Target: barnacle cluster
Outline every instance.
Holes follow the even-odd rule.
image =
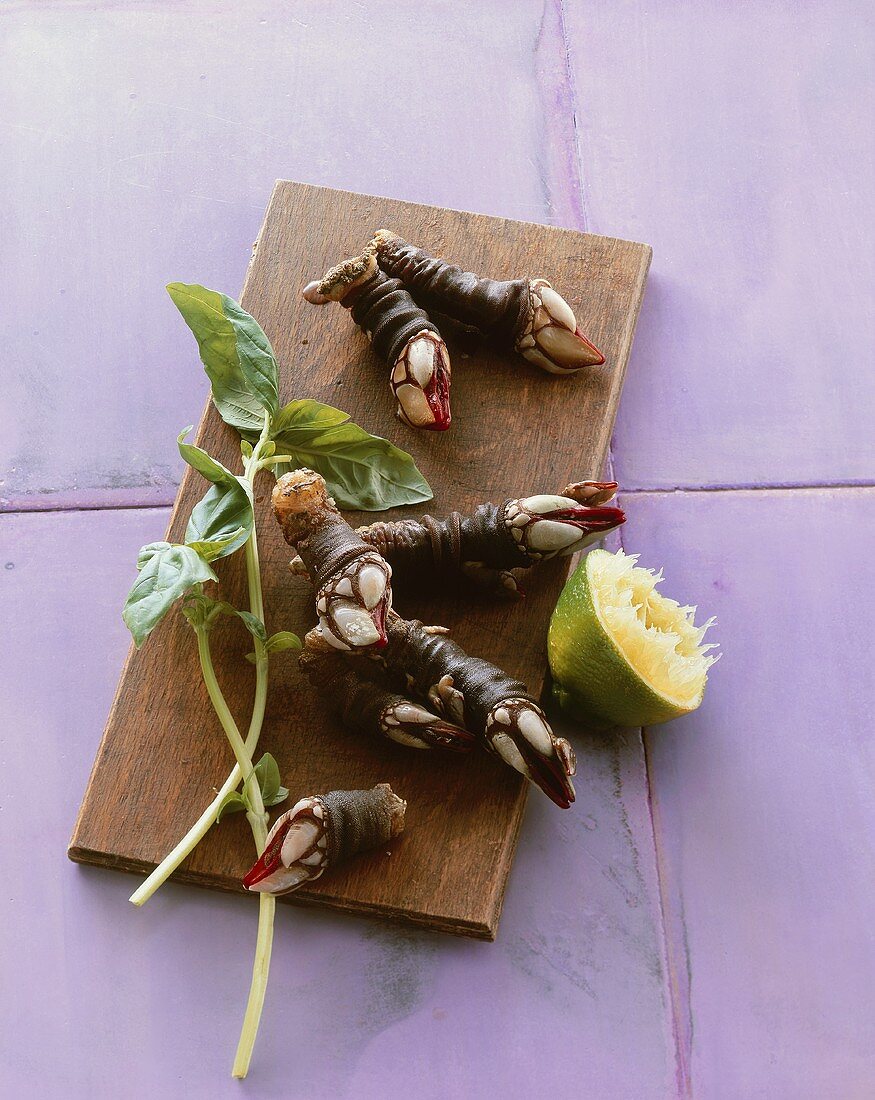
[[[451,364],[446,345],[430,314],[438,315],[475,331],[496,346],[513,351],[528,362],[552,374],[572,374],[585,367],[603,364],[604,356],[579,329],[573,309],[546,279],[525,277],[512,280],[486,279],[434,256],[387,230],[379,230],[361,254],[343,261],[303,288],[303,297],[314,306],[335,301],[350,310],[351,316],[372,342],[375,351],[390,368],[389,385],[397,401],[398,417],[412,427],[440,432],[450,427]]]
[[[280,477],[273,493],[274,512],[288,542],[299,552],[293,569],[310,577],[316,588],[317,627],[308,634],[299,663],[309,679],[351,729],[411,747],[469,751],[477,741],[538,786],[563,809],[573,803],[574,754],[568,741],[555,735],[539,705],[525,685],[491,663],[465,653],[441,628],[403,619],[392,610],[392,566],[422,578],[473,579],[503,591],[517,590],[513,571],[561,553],[569,554],[623,521],[623,511],[607,505],[617,486],[612,483],[582,482],[566,487],[566,495],[540,495],[477,506],[470,515],[377,523],[353,532],[336,508],[320,475],[302,468]]]

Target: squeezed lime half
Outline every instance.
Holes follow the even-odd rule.
[[[563,589],[551,619],[548,636],[548,650],[555,698],[567,713],[591,726],[647,726],[662,723],[695,710],[702,700],[710,668],[719,657],[710,652],[717,647],[702,641],[714,618],[697,627],[693,621],[697,608],[680,604],[656,591],[663,574],[638,566],[638,556],[595,549],[583,559]]]

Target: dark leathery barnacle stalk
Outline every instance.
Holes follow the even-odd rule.
[[[528,692],[525,685],[489,662],[470,656],[447,636],[443,628],[426,627],[419,621],[402,619],[393,612],[387,622],[388,644],[380,655],[387,665],[406,674],[416,691],[452,722],[463,724],[506,763],[532,781],[558,806],[567,809],[576,798],[571,778],[575,770],[574,752],[567,740],[555,736],[538,704]]]
[[[329,270],[321,280],[312,282],[304,288],[303,295],[312,305],[336,301],[350,310],[353,320],[367,334],[376,352],[390,367],[390,387],[398,402],[398,416],[412,427],[439,431],[447,429],[451,421],[450,396],[451,371],[449,355],[439,331],[399,279],[389,277],[378,267],[373,248],[369,248],[360,256],[349,259]]]
[[[604,363],[604,356],[579,329],[574,312],[562,296],[544,278],[522,278],[502,281],[482,277],[433,256],[388,230],[378,230],[373,241],[379,266],[389,275],[403,281],[416,301],[427,310],[446,315],[463,324],[477,329],[494,342],[512,348],[526,360],[551,373],[564,374]]]
[[[273,511],[287,541],[295,548],[316,589],[316,606],[321,634],[329,645],[343,650],[385,645],[385,620],[391,606],[391,567],[374,548],[363,541],[346,523],[329,495],[323,478],[313,471],[303,468],[283,475],[277,482],[272,495]]]
[[[242,881],[249,891],[283,894],[319,877],[331,866],[345,861],[357,854],[383,845],[403,831],[406,803],[392,792],[388,784],[379,784],[370,790],[334,791],[328,794],[304,797],[278,819],[268,835],[263,852]]]
[[[573,554],[625,521],[622,509],[604,506],[615,495],[617,484],[587,481],[569,484],[561,495],[539,495],[505,501],[502,505],[480,504],[468,516],[455,512],[439,520],[429,516],[374,523],[356,532],[397,568],[416,578],[435,573],[444,577],[461,575],[482,586],[513,595],[519,588],[511,569],[531,567],[536,561]]]
[[[344,727],[367,736],[378,736],[409,748],[424,749],[441,749],[454,752],[466,752],[473,748],[475,739],[467,730],[444,720],[421,705],[393,691],[386,681],[385,673],[372,662],[347,661],[342,654],[327,646],[318,631],[310,631],[306,637],[298,663],[311,683],[336,712]]]

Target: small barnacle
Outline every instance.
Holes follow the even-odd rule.
[[[579,329],[574,312],[566,301],[545,279],[526,277],[505,281],[483,278],[436,257],[387,230],[379,230],[372,241],[378,264],[387,275],[402,281],[420,306],[477,330],[497,344],[510,347],[529,362],[551,373],[565,374],[604,363],[604,356]]]
[[[388,276],[378,267],[373,245],[360,255],[346,260],[332,268],[319,280],[309,283],[302,293],[307,302],[318,306],[334,300],[350,310],[352,318],[367,335],[377,353],[390,367],[389,385],[398,402],[398,416],[412,427],[438,431],[448,429],[451,420],[450,399],[451,368],[448,352],[439,331],[422,308],[418,306],[400,280]]]
[[[417,580],[435,574],[447,577],[462,576],[481,587],[514,597],[520,591],[511,569],[527,568],[538,561],[576,553],[625,521],[623,510],[607,505],[616,492],[617,484],[588,481],[569,484],[560,495],[543,494],[505,501],[502,505],[480,504],[468,515],[453,513],[444,518],[424,517],[386,522],[382,520],[358,530],[358,535],[388,561]]]
[[[361,852],[381,846],[403,831],[407,803],[395,795],[388,784],[380,784],[369,790],[335,791],[326,794],[302,798],[276,821],[267,837],[262,854],[243,879],[244,886],[250,891],[277,894],[288,893],[305,883],[319,878],[329,867],[349,859]]]
[[[328,493],[324,479],[313,471],[302,468],[284,475],[278,480],[272,494],[273,511],[288,543],[296,548],[302,568],[312,579],[317,591],[317,610],[320,630],[327,643],[342,650],[385,644],[385,619],[391,604],[391,567],[380,554],[357,535],[344,520]]]

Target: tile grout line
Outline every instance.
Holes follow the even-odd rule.
[[[683,991],[679,982],[676,961],[676,954],[669,935],[667,881],[656,822],[656,813],[652,787],[650,757],[647,746],[646,728],[641,727],[639,733],[645,769],[647,807],[650,823],[663,937],[663,957],[665,968],[665,978],[669,999],[672,1035],[675,1051],[675,1081],[680,1100],[692,1100],[693,1095],[691,1078],[692,1036],[689,965],[688,958],[686,968],[687,980]],[[686,1029],[682,1025],[682,1019],[686,1020]]]
[[[699,486],[687,485],[671,487],[640,487],[626,486],[621,489],[622,493],[643,495],[650,494],[692,494],[738,492],[785,492],[825,490],[836,491],[851,489],[875,489],[875,481],[844,482],[804,482],[719,484]]]
[[[99,504],[80,504],[62,505],[54,507],[22,507],[0,508],[0,520],[4,516],[17,516],[101,512],[168,510],[172,509],[174,500],[164,502],[130,502]]]
[[[657,888],[657,897],[661,938],[661,962],[663,969],[665,993],[668,1001],[667,1021],[673,1047],[675,1082],[678,1100],[689,1100],[691,1095],[689,1072],[689,1050],[682,1040],[681,1023],[683,1008],[681,1004],[681,991],[675,976],[674,954],[670,942],[663,865],[660,854],[655,817],[650,763],[646,745],[645,729],[641,727],[637,730],[641,756],[643,760],[647,809],[652,845],[652,856]],[[617,532],[620,548],[625,552],[624,529],[621,525]],[[608,460],[609,477],[613,479],[613,452],[609,447]],[[624,490],[619,490],[617,496],[618,503],[624,494]]]
[[[574,161],[581,220],[581,224],[578,228],[583,232],[590,232],[590,223],[583,174],[583,160],[578,121],[578,94],[571,61],[571,49],[566,20],[565,0],[557,0],[558,14],[564,52],[564,65],[571,116],[571,121],[574,149]]]
[[[862,481],[858,482],[839,482],[752,484],[662,487],[621,487],[619,493],[623,495],[655,495],[726,493],[733,492],[793,492],[863,490],[875,489],[875,482]],[[129,501],[98,503],[79,503],[54,505],[49,503],[22,501],[0,505],[0,516],[11,515],[98,511],[166,509],[173,508],[175,497],[158,501]],[[613,447],[611,443],[606,460],[606,467],[613,479],[615,466]]]

